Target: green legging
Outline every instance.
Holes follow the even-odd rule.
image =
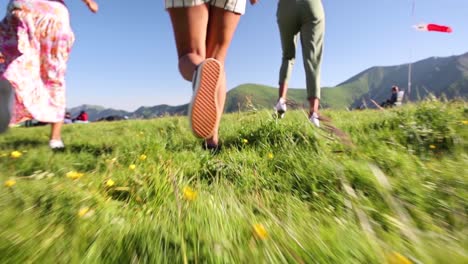
[[[300,33],[301,38],[302,52],[306,78],[307,92],[308,98],[315,97],[320,98],[320,72],[323,50],[325,27],[325,16],[321,0],[279,0],[277,11],[277,19],[281,40],[283,53],[279,79],[279,85],[287,83],[290,78],[296,55],[296,47],[297,39]]]

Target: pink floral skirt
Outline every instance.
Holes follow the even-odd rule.
[[[53,123],[63,121],[66,106],[65,97],[65,74],[70,51],[74,41],[74,35],[70,25],[68,10],[64,4],[56,1],[38,0],[11,0],[8,6],[7,16],[0,23],[0,52],[3,58],[0,62],[0,77],[8,80],[13,87],[15,95],[15,103],[11,123],[16,123],[31,119],[35,119],[42,122],[49,122]]]

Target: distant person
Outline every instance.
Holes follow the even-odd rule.
[[[71,114],[70,112],[66,112],[65,115],[64,120],[64,124],[69,124],[73,123],[72,116],[71,118]]]
[[[385,108],[388,107],[400,106],[401,105],[404,94],[404,91],[400,91],[399,87],[397,86],[392,86],[391,91],[391,97],[384,102],[382,102],[380,106]]]
[[[225,0],[221,1],[205,0],[165,0],[165,5],[172,22],[178,56],[180,73],[184,79],[191,82],[194,93],[189,109],[189,119],[193,133],[198,137],[205,139],[205,148],[217,150],[219,146],[218,132],[221,116],[223,112],[226,95],[226,78],[224,68],[224,64],[228,49],[241,16],[245,12],[246,0]],[[258,0],[250,0],[251,4],[255,4]]]
[[[81,111],[77,117],[72,121],[75,123],[79,123],[83,124],[85,123],[89,123],[89,120],[88,115],[86,111]]]
[[[64,119],[65,107],[65,73],[70,50],[74,42],[75,37],[70,25],[68,10],[63,0],[9,0],[6,17],[0,23],[0,52],[4,57],[5,63],[0,68],[0,133],[7,130],[9,123],[14,124],[30,119],[34,119],[51,124],[51,131],[49,145],[52,149],[65,148],[61,138],[61,127]],[[94,14],[98,9],[98,5],[92,0],[82,0]]]
[[[279,0],[277,11],[277,20],[282,46],[282,62],[279,75],[279,98],[275,108],[280,118],[284,117],[287,108],[286,103],[288,84],[296,57],[296,46],[299,35],[302,47],[302,54],[306,78],[307,98],[309,102],[309,119],[316,127],[320,127],[319,102],[320,104],[320,75],[324,41],[325,25],[325,14],[321,0]]]

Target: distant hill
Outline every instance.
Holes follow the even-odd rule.
[[[243,84],[232,89],[227,93],[227,97],[225,107],[225,112],[232,112],[248,110],[254,108],[272,108],[276,102],[278,98],[278,89],[270,86],[261,85],[253,84]],[[305,89],[294,89],[290,88],[288,91],[288,99],[294,102],[300,106],[306,103],[306,93]]]
[[[322,88],[322,95],[321,106],[327,108],[352,108],[357,107],[365,101],[369,104],[369,98],[379,102],[389,98],[391,85],[396,85],[405,90],[408,98],[407,88],[408,80],[408,63],[396,66],[372,67],[354,76],[335,87]],[[468,52],[458,56],[442,57],[432,57],[412,64],[412,91],[409,97],[410,101],[417,101],[423,99],[430,93],[438,97],[444,95],[449,99],[457,97],[468,98]],[[225,112],[232,112],[273,107],[278,97],[278,91],[276,87],[254,84],[243,84],[228,91],[225,108]],[[159,105],[148,107],[141,107],[134,112],[129,112],[121,110],[109,109],[99,106],[85,105],[70,109],[73,116],[77,115],[80,110],[86,110],[89,114],[91,121],[111,115],[127,116],[131,118],[153,118],[168,115],[186,115],[188,111],[188,103],[179,106]],[[307,106],[305,89],[290,89],[288,91],[288,99],[293,103],[290,108]]]
[[[131,114],[132,119],[133,118],[143,118],[145,119],[159,117],[167,115],[187,115],[188,111],[188,104],[184,104],[184,105],[175,106],[163,105],[159,105],[151,107],[141,107]]]
[[[430,93],[438,97],[444,95],[448,98],[462,97],[464,98],[468,97],[468,52],[462,55],[441,58],[439,57],[433,57],[413,63],[412,68],[412,90],[409,99],[407,94],[408,78],[408,64],[395,66],[379,67],[372,67],[360,73],[339,85],[333,88],[328,89],[324,89],[323,97],[323,101],[327,103],[329,107],[336,108],[347,106],[359,106],[363,100],[375,99],[378,102],[388,99],[391,86],[396,85],[406,91],[407,98],[414,102],[423,99]]]
[[[127,116],[131,117],[132,113],[127,111],[122,110],[118,110],[109,108],[105,108],[101,106],[93,105],[83,105],[69,109],[68,110],[71,114],[73,118],[77,117],[80,112],[80,111],[85,110],[88,114],[89,120],[91,121],[95,121],[101,118],[109,116]]]

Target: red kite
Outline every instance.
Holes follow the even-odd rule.
[[[452,32],[452,28],[448,26],[443,25],[431,24],[419,24],[414,26],[415,29],[421,31],[432,31],[446,33],[450,33]]]

